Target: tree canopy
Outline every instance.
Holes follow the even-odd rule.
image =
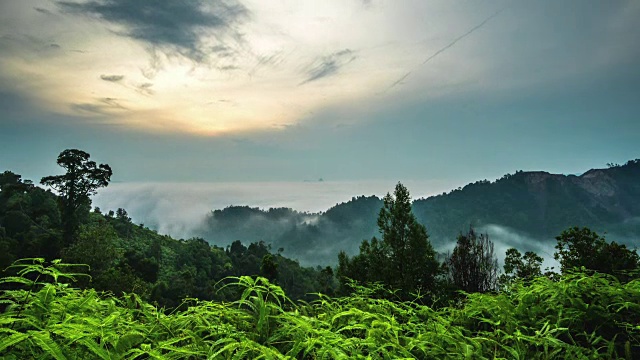
[[[624,246],[615,242],[608,243],[604,237],[585,227],[583,228],[573,227],[564,231],[557,237],[556,252],[553,257],[560,262],[562,272],[564,273],[574,268],[584,267],[587,269],[603,273],[612,274],[622,278],[626,278],[625,271],[640,269],[640,258],[636,251],[629,250]]]
[[[524,255],[514,248],[510,248],[506,251],[504,263],[504,274],[500,277],[500,281],[502,284],[506,284],[515,279],[521,279],[525,281],[530,281],[537,277],[542,276],[541,266],[544,259],[532,251],[527,251]]]
[[[41,184],[51,187],[60,194],[63,212],[64,237],[65,242],[70,243],[72,238],[78,227],[78,211],[83,206],[90,208],[90,196],[95,194],[98,188],[107,186],[112,175],[112,171],[109,165],[105,164],[96,165],[96,162],[89,160],[90,154],[78,149],[67,149],[60,153],[57,160],[57,164],[65,169],[67,173],[60,175],[46,176],[41,179]]]

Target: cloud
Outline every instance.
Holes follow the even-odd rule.
[[[118,82],[124,79],[124,75],[101,75],[100,78],[105,81],[112,82]]]
[[[248,17],[248,11],[241,3],[234,1],[214,1],[210,2],[196,1],[146,1],[124,0],[101,0],[81,3],[62,1],[58,3],[59,7],[67,13],[94,16],[113,24],[120,25],[123,29],[115,32],[157,47],[161,47],[164,51],[176,52],[192,60],[199,62],[206,60],[210,53],[215,51],[210,48],[207,43],[207,38],[212,35],[217,41],[227,35],[237,39],[241,37],[240,33],[235,29],[235,25]]]
[[[119,99],[107,97],[102,98],[97,98],[94,102],[88,103],[81,103],[71,104],[71,108],[77,112],[84,113],[91,113],[99,115],[106,115],[111,114],[115,111],[127,110],[127,108],[120,104]]]
[[[544,258],[542,269],[554,267],[555,269],[559,269],[559,263],[552,257],[555,251],[554,247],[556,243],[554,239],[547,239],[533,238],[514,229],[508,227],[495,224],[488,224],[477,228],[478,233],[487,233],[490,239],[494,244],[494,253],[498,259],[501,267],[504,262],[505,253],[508,248],[516,248],[523,254],[528,251],[532,251]]]
[[[147,82],[136,86],[136,91],[144,95],[154,95],[154,91],[150,88],[155,84]]]
[[[307,78],[298,85],[301,85],[326,77],[333,75],[338,72],[339,69],[356,59],[356,57],[351,49],[344,49],[328,56],[324,56],[318,59],[312,64],[307,72]]]
[[[40,13],[48,15],[53,15],[53,13],[49,10],[42,8],[38,7],[34,7],[34,10]]]
[[[239,68],[238,66],[232,65],[224,65],[226,66],[221,66],[217,67],[219,70],[224,71],[238,70]]]

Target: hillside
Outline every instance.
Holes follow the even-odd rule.
[[[89,265],[90,282],[86,277],[77,283],[82,287],[91,287],[99,291],[106,291],[117,295],[135,292],[150,302],[170,308],[179,305],[185,297],[197,297],[201,299],[216,300],[234,299],[236,295],[220,288],[225,284],[221,280],[229,276],[259,275],[272,277],[294,299],[310,299],[309,293],[317,292],[332,293],[335,286],[332,271],[301,267],[298,262],[273,252],[267,244],[258,241],[244,245],[236,241],[225,248],[214,246],[199,238],[177,240],[165,235],[161,235],[141,224],[134,224],[124,208],[104,213],[98,208],[90,209],[89,203],[78,210],[79,229],[70,242],[65,242],[62,232],[62,216],[58,205],[61,201],[59,196],[10,171],[0,172],[0,269],[4,269],[20,258],[62,259],[64,262]],[[264,264],[272,262],[271,270],[265,269]]]
[[[273,249],[283,249],[286,256],[299,259],[302,264],[319,265],[334,264],[337,260],[337,253],[341,250],[345,250],[349,253],[356,253],[362,240],[367,239],[378,234],[376,220],[383,201],[374,196],[353,197],[350,201],[335,206],[320,214],[301,213],[285,208],[263,210],[244,206],[231,206],[221,210],[212,211],[207,218],[204,226],[198,230],[196,235],[216,244],[228,244],[238,239],[245,243],[260,241],[271,244]]]
[[[482,180],[444,194],[414,201],[413,209],[419,221],[425,224],[435,246],[442,247],[454,241],[457,234],[472,225],[479,228],[496,225],[541,242],[551,240],[569,226],[588,226],[621,242],[633,245],[632,240],[640,237],[640,160],[632,160],[623,165],[618,165],[603,169],[592,169],[579,176],[556,174],[540,171],[528,172],[518,171],[514,174],[508,174],[493,182]],[[361,241],[378,235],[376,220],[382,201],[374,196],[358,196],[318,214],[300,213],[290,209],[274,209],[264,210],[246,207],[230,207],[210,213],[204,226],[198,231],[198,235],[216,244],[223,245],[235,240],[246,242],[265,241],[276,249],[283,248],[284,254],[300,259],[301,263],[317,265],[335,262],[339,249],[351,254],[357,253]]]
[[[471,224],[477,226],[496,224],[510,228],[534,238],[553,238],[568,226],[586,226],[621,238],[638,237],[640,233],[640,161],[636,160],[621,166],[614,166],[607,169],[592,169],[579,176],[555,174],[540,171],[534,172],[525,172],[519,171],[512,175],[507,175],[494,182],[480,181],[445,194],[414,201],[414,211],[419,219],[423,221],[436,241],[442,241],[456,235],[453,231],[464,228]]]

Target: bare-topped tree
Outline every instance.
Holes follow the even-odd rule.
[[[497,259],[494,254],[494,247],[493,242],[489,240],[488,234],[479,234],[471,227],[468,233],[464,234],[460,233],[458,237],[456,246],[446,263],[450,280],[457,289],[470,293],[477,292],[485,292],[497,290],[498,280],[498,266]]]

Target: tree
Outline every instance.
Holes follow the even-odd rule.
[[[640,268],[640,258],[636,251],[628,250],[625,245],[621,245],[614,242],[608,243],[605,238],[586,227],[583,228],[573,227],[563,231],[560,235],[556,237],[557,243],[555,247],[557,251],[554,254],[554,258],[560,262],[562,272],[564,273],[573,268],[585,267],[587,269],[603,273],[616,275],[620,280],[629,279],[623,272]]]
[[[522,255],[516,248],[511,248],[506,251],[506,254],[503,268],[505,273],[501,276],[500,281],[502,284],[506,284],[516,279],[521,279],[525,281],[531,280],[542,275],[541,267],[543,260],[543,258],[533,252],[529,251]]]
[[[103,164],[98,165],[93,161],[89,160],[90,155],[83,151],[75,149],[67,149],[60,153],[56,163],[67,171],[64,175],[58,175],[43,177],[41,180],[41,184],[49,186],[58,192],[61,197],[62,212],[63,218],[63,238],[66,244],[71,243],[79,225],[78,214],[79,210],[83,207],[90,207],[91,202],[89,197],[95,194],[98,188],[107,186],[112,175],[112,171],[109,165]]]
[[[80,227],[76,241],[68,247],[62,251],[62,257],[66,262],[71,263],[85,264],[89,265],[89,273],[95,282],[102,284],[108,284],[114,279],[106,279],[102,278],[103,275],[121,255],[120,251],[117,247],[117,235],[112,226],[105,222],[92,222],[94,223],[84,224]],[[86,286],[87,282],[82,284]]]
[[[274,260],[273,254],[267,253],[262,257],[260,269],[260,275],[266,278],[271,282],[274,283],[278,276],[278,264]]]
[[[411,209],[411,200],[409,191],[399,182],[395,187],[394,195],[388,194],[383,198],[383,206],[380,211],[377,222],[382,238],[382,242],[373,237],[371,243],[365,240],[360,247],[360,254],[351,259],[342,252],[339,257],[338,275],[343,285],[346,277],[366,283],[381,282],[392,289],[397,290],[401,298],[408,299],[412,292],[423,292],[433,290],[436,278],[440,271],[440,265],[436,259],[436,253],[429,241],[426,229],[422,224],[418,223]]]
[[[449,275],[450,280],[457,289],[462,290],[468,293],[493,291],[497,289],[498,273],[498,268],[497,259],[494,254],[494,246],[487,234],[479,234],[471,227],[467,234],[460,233],[457,239],[457,243],[451,255],[448,259],[446,265]]]

